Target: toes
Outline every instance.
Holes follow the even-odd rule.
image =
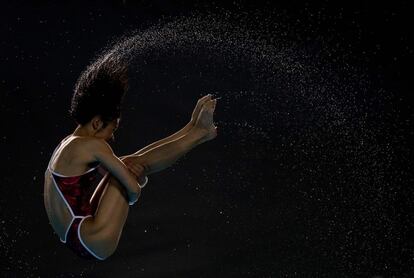
[[[215,99],[213,100],[212,101],[212,109],[214,110],[216,108],[217,100]]]
[[[207,105],[207,107],[211,110],[213,110],[215,106],[214,100],[209,100],[206,105]]]
[[[200,100],[201,101],[199,105],[200,108],[204,107],[210,100],[211,97],[210,96],[206,96],[206,97]]]
[[[211,100],[211,94],[209,94],[205,96],[202,101],[203,101],[203,104],[210,100]]]
[[[211,94],[209,94],[204,96],[198,100],[198,103],[201,104],[205,103],[207,100],[211,99]]]

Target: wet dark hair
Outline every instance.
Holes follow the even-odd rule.
[[[77,81],[74,88],[74,93],[72,97],[70,110],[68,111],[70,115],[78,124],[83,125],[87,123],[94,117],[98,115],[101,116],[105,126],[110,122],[121,117],[121,106],[123,98],[128,88],[127,64],[113,55],[107,54],[100,57],[83,71]]]

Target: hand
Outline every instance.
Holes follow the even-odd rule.
[[[145,181],[145,168],[141,165],[140,165],[135,162],[133,157],[126,157],[124,158],[123,159],[123,163],[128,167],[129,171],[133,174],[140,185]]]
[[[133,175],[137,178],[144,174],[144,172],[145,168],[141,165],[137,164],[134,158],[132,157],[124,157],[122,160],[123,162],[128,168]]]

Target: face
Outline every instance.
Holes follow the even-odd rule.
[[[119,125],[120,121],[120,118],[118,118],[108,123],[106,127],[100,129],[99,132],[96,133],[96,136],[101,138],[109,142],[112,141],[114,141],[114,133],[117,129]]]

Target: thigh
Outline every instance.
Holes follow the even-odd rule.
[[[112,253],[116,248],[122,233],[123,228],[127,218],[129,210],[129,205],[127,201],[127,196],[125,190],[114,177],[110,177],[105,189],[102,194],[101,200],[97,208],[95,216],[84,220],[80,229],[80,233],[83,240],[88,247],[98,255],[105,256],[105,254]]]

